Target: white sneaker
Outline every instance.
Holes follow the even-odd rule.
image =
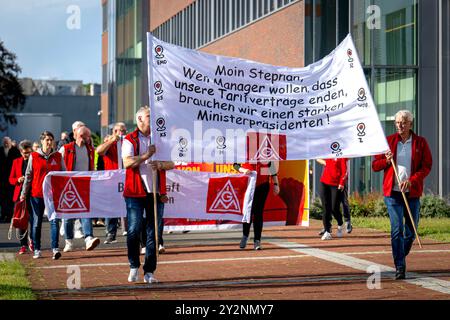
[[[165,253],[165,247],[161,245],[159,245],[159,254],[161,254]]]
[[[73,251],[73,240],[71,239],[66,239],[65,242],[65,246],[63,250],[63,252],[66,252]]]
[[[145,273],[144,278],[144,282],[147,283],[156,283],[159,281],[154,277],[153,273],[147,272],[149,273]]]
[[[35,259],[40,258],[42,257],[41,252],[40,250],[35,250],[34,253],[33,258]]]
[[[75,230],[74,234],[74,238],[79,239],[80,239],[84,238],[84,234],[79,230]]]
[[[75,228],[74,236],[77,240],[78,239],[84,238],[84,233],[82,231],[82,226],[80,220],[81,219],[76,219],[74,223],[74,230]]]
[[[322,240],[331,240],[332,238],[332,237],[330,233],[326,231],[323,235],[321,239]]]
[[[337,231],[337,236],[338,238],[342,238],[343,237],[343,233],[342,226],[338,226]]]
[[[124,231],[122,234],[122,236],[127,236],[127,231]]]
[[[138,280],[138,273],[139,269],[137,268],[130,268],[130,274],[129,272],[128,282],[137,282]]]
[[[100,243],[100,239],[99,238],[95,238],[91,236],[90,236],[85,239],[86,245],[86,251],[90,251],[94,249]]]
[[[142,248],[141,249],[141,254],[145,254],[146,252],[146,248],[144,247]]]

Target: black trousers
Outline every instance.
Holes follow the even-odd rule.
[[[323,217],[322,215],[324,230],[331,233],[331,225],[332,215],[337,221],[340,227],[343,223],[343,219],[342,214],[340,210],[341,196],[342,198],[343,192],[338,190],[337,186],[331,186],[321,182],[321,197],[323,209]]]
[[[261,236],[263,227],[263,212],[265,204],[270,188],[269,182],[256,186],[252,205],[251,214],[251,219],[250,223],[243,223],[243,235],[247,237],[249,236],[251,224],[253,221],[254,235],[254,240],[261,240]]]
[[[347,222],[350,222],[351,220],[349,204],[348,199],[348,183],[345,183],[344,188],[342,192],[342,196],[341,199],[342,203],[344,220]]]

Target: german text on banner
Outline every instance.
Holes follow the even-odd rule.
[[[179,170],[169,170],[167,174],[167,185],[171,200],[165,205],[164,218],[185,218],[211,220],[228,220],[242,222],[249,222],[256,180],[256,174],[229,174],[209,172],[191,172]],[[105,171],[67,172],[50,172],[43,181],[44,200],[47,214],[50,220],[57,218],[73,218],[116,217],[126,216],[125,202],[122,194],[125,178],[125,170],[109,170]]]
[[[208,54],[174,45],[158,40],[148,33],[148,64],[152,135],[157,149],[154,159],[193,162],[206,162],[225,163],[274,160],[293,160],[341,157],[357,157],[383,153],[389,149],[357,53],[350,35],[345,38],[334,51],[319,61],[304,68],[293,68],[274,66],[241,59]]]

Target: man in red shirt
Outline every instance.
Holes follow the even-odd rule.
[[[63,158],[67,171],[94,171],[94,150],[91,144],[91,130],[85,126],[81,126],[76,130],[75,141],[65,145],[59,150]],[[94,236],[92,226],[92,218],[82,218],[81,221],[83,228],[85,239],[86,250],[92,250],[99,244],[100,240]],[[74,225],[74,219],[68,219],[66,218],[64,222],[64,229],[66,241],[64,252],[73,251]]]
[[[384,198],[389,213],[391,228],[391,243],[394,262],[396,269],[395,279],[405,279],[406,265],[406,257],[409,253],[415,238],[414,229],[403,199],[402,192],[406,193],[405,194],[417,229],[420,211],[420,197],[423,192],[423,183],[425,178],[431,170],[432,164],[432,156],[427,142],[425,138],[417,135],[412,131],[413,119],[413,115],[407,110],[401,110],[396,113],[395,118],[395,125],[397,132],[387,137],[390,150],[385,154],[376,155],[372,163],[372,169],[377,172],[384,169],[383,188]],[[399,186],[394,172],[392,159],[394,159],[400,182]]]

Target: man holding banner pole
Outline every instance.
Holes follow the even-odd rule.
[[[423,181],[432,169],[432,156],[426,138],[417,135],[412,131],[413,115],[408,110],[401,110],[396,113],[394,121],[397,133],[386,137],[391,150],[382,155],[376,155],[372,163],[372,170],[377,171],[384,170],[383,191],[390,219],[391,229],[391,241],[393,257],[396,270],[395,280],[405,279],[406,263],[405,259],[408,254],[417,235],[417,228],[419,220],[420,206],[420,197],[423,192]],[[403,222],[405,217],[405,227]]]
[[[165,193],[165,170],[159,170],[156,178],[158,181],[158,190],[155,190],[156,185],[152,183],[155,172],[153,169],[154,162],[149,160],[156,151],[156,146],[151,144],[150,133],[150,111],[148,106],[144,106],[139,109],[136,114],[137,129],[125,137],[122,147],[122,155],[124,167],[126,169],[125,184],[123,195],[125,199],[127,214],[128,226],[127,241],[128,257],[130,265],[130,273],[128,279],[129,282],[138,282],[138,272],[140,265],[140,235],[143,227],[147,234],[145,260],[143,268],[144,272],[144,282],[149,283],[158,282],[154,275],[157,264],[157,240],[155,224],[157,220],[154,208],[154,197],[153,193]]]

